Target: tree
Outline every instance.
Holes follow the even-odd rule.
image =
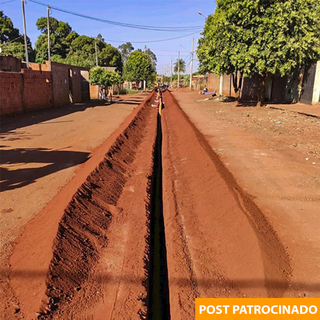
[[[103,85],[107,87],[108,87],[121,82],[121,78],[117,72],[111,71],[106,70],[100,67],[97,67],[90,70],[89,78],[92,85]]]
[[[12,20],[9,17],[5,16],[3,11],[0,11],[0,43],[2,44],[19,37],[20,36],[19,29],[15,28],[14,28]]]
[[[101,34],[98,34],[97,38],[80,35],[74,31],[68,23],[61,21],[59,21],[53,17],[50,17],[50,41],[51,59],[52,61],[61,62],[73,65],[91,68],[96,65],[95,43],[97,45],[98,61],[100,66],[107,66],[116,67],[120,72],[122,69],[122,65],[120,52],[114,47],[106,43]],[[37,57],[36,59],[38,63],[44,63],[48,58],[47,25],[47,18],[42,17],[38,19],[36,24],[38,29],[42,33],[38,38],[36,45]]]
[[[145,53],[149,56],[149,57],[153,65],[154,69],[156,69],[157,59],[156,55],[155,53],[150,50],[152,49],[147,48],[146,47],[144,51],[143,51],[140,49],[137,50]]]
[[[25,54],[24,39],[22,34],[20,34],[19,29],[15,28],[14,27],[11,19],[4,15],[3,11],[0,11],[0,46],[2,54],[9,54],[19,58],[23,60],[26,60]],[[34,61],[35,57],[35,53],[32,47],[31,40],[27,37],[27,44],[29,61]]]
[[[132,50],[133,52],[134,48],[131,43],[132,42],[126,42],[118,47],[119,50],[121,55],[123,65],[124,64],[125,64]]]
[[[186,64],[184,60],[182,59],[178,60],[180,59],[177,59],[174,65],[174,72],[177,73],[178,73],[178,69],[180,68],[180,72],[185,73],[186,71]],[[180,63],[180,67],[179,65]]]
[[[129,81],[132,81],[139,82],[143,80],[147,80],[151,79],[152,75],[155,71],[152,63],[150,57],[146,54],[140,51],[136,50],[131,53],[124,67],[123,74],[125,79]]]
[[[118,49],[109,44],[106,44],[105,46],[98,55],[99,63],[99,65],[104,66],[116,67],[118,71],[122,72],[122,64],[121,55]]]
[[[257,0],[217,0],[217,8],[213,15],[208,17],[198,47],[197,53],[200,63],[201,72],[213,72],[219,75],[224,74],[231,74],[235,75],[239,72],[245,76],[250,76],[256,73],[262,77],[259,91],[259,99],[261,106],[264,102],[265,80],[268,75],[275,75],[284,76],[289,75],[297,69],[310,64],[320,59],[320,9],[319,0],[281,0],[277,1]],[[234,81],[235,89],[237,89],[236,81]]]
[[[49,17],[50,31],[50,51],[52,56],[57,60],[65,59],[67,57],[72,41],[79,36],[76,32],[72,31],[71,27],[67,22],[59,21],[53,17]],[[42,34],[38,38],[35,45],[36,53],[36,62],[40,63],[44,63],[48,58],[47,23],[47,17],[42,17],[37,20],[36,25],[38,29]]]

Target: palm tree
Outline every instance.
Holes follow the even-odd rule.
[[[186,64],[184,60],[182,59],[177,59],[177,60],[174,65],[174,72],[177,73],[178,73],[178,68],[180,63],[180,72],[185,73],[186,69]]]

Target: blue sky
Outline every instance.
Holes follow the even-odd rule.
[[[92,0],[88,1],[82,0],[78,1],[66,0],[39,0],[40,2],[70,11],[105,19],[133,24],[157,26],[203,26],[205,22],[205,18],[196,13],[200,10],[205,16],[214,13],[215,4],[215,0],[178,0],[174,1],[170,0],[165,1],[139,0]],[[135,41],[151,41],[177,37],[188,34],[192,32],[161,32],[126,28],[111,25],[89,20],[53,10],[51,15],[59,20],[68,22],[73,29],[81,35],[95,36],[100,33],[105,38],[107,42],[117,47],[124,42],[131,41],[133,45],[135,49],[144,48],[144,43],[133,43]],[[145,43],[157,56],[158,62],[157,71],[161,74],[169,72],[171,59],[175,61],[178,55],[178,51],[181,51],[181,57],[184,58],[189,66],[190,57],[191,45],[193,36],[195,40],[195,48],[197,45],[197,40],[200,36],[200,31],[195,30],[196,34],[174,40],[161,42]],[[27,34],[34,45],[39,33],[35,24],[38,18],[42,16],[46,16],[46,8],[30,1],[26,0],[26,8]],[[16,28],[23,32],[21,3],[21,0],[0,0],[0,10],[3,10],[5,15],[9,16],[12,20]],[[197,61],[195,61],[194,71],[196,71],[197,65]],[[109,40],[117,40],[122,42],[107,41]]]

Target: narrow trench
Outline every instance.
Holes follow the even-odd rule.
[[[157,126],[157,133],[154,151],[154,158],[153,175],[151,184],[150,201],[150,255],[148,293],[147,303],[148,311],[147,318],[152,320],[163,319],[170,319],[169,289],[168,284],[167,258],[164,223],[163,212],[162,174],[162,140],[161,117],[158,113]]]

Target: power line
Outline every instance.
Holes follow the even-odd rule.
[[[195,32],[180,36],[171,38],[155,40],[147,41],[130,41],[132,43],[151,43],[167,41],[173,40],[185,37],[199,33],[199,31]],[[113,40],[105,39],[105,41],[112,42],[117,42],[122,43],[127,42],[129,41],[122,40],[123,41],[117,40]]]
[[[18,37],[11,40],[5,42],[4,45],[8,44],[24,36],[23,34]]]
[[[177,53],[177,50],[171,50],[157,49],[150,48],[150,50],[156,51],[160,51],[171,52]],[[179,51],[182,52],[190,52],[188,51]]]
[[[120,22],[109,20],[99,18],[82,14],[70,11],[63,9],[50,5],[49,4],[51,9],[65,13],[88,19],[100,22],[118,26],[130,28],[140,29],[154,31],[176,32],[191,31],[197,29],[201,29],[204,27],[200,26],[196,26],[176,27],[166,27],[154,26],[142,25],[132,24]],[[47,7],[49,5],[44,3],[34,0],[29,0],[30,2],[43,6]]]

